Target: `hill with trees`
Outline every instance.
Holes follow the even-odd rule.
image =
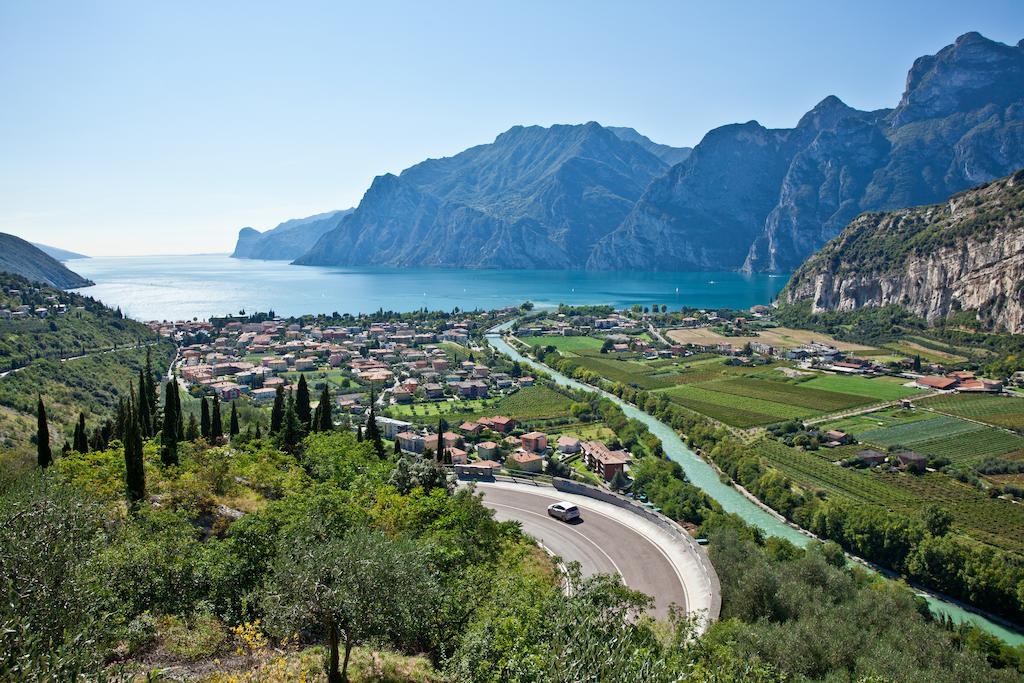
[[[0,233],[0,271],[24,277],[31,281],[40,283],[61,289],[79,288],[94,284],[93,282],[73,272],[56,259],[27,241],[7,233]]]

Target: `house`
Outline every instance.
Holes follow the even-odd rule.
[[[490,474],[497,473],[501,468],[501,463],[488,459],[473,462],[471,466],[488,470]]]
[[[850,443],[852,441],[852,437],[848,433],[838,430],[829,430],[824,433],[825,438],[829,444],[835,443],[835,445],[842,445]]]
[[[220,399],[222,401],[231,401],[240,397],[242,387],[236,383],[230,382],[218,382],[210,386]]]
[[[485,441],[476,445],[476,453],[481,458],[492,458],[497,456],[498,452],[498,446],[495,442],[489,441]]]
[[[451,464],[458,465],[463,465],[468,463],[468,455],[465,450],[458,448],[449,448],[446,453]]]
[[[539,455],[521,450],[517,450],[507,458],[506,463],[509,468],[534,473],[540,473],[543,468],[543,458]]]
[[[855,456],[856,459],[867,466],[873,466],[880,465],[886,462],[888,456],[885,453],[870,449],[866,450],[860,451]]]
[[[422,387],[426,397],[429,399],[434,399],[443,398],[444,394],[443,386],[435,382],[428,383],[425,383]]]
[[[522,435],[521,442],[523,449],[535,453],[543,453],[547,450],[548,444],[547,435],[541,432],[535,431]]]
[[[259,388],[251,391],[250,394],[251,398],[258,404],[268,404],[274,401],[276,394],[276,389],[272,388]]]
[[[1002,391],[1003,387],[1002,383],[998,381],[983,379],[967,379],[961,381],[957,387],[957,391],[962,392],[976,392],[999,393]]]
[[[465,422],[460,425],[459,430],[466,434],[477,435],[483,430],[483,426],[476,422]]]
[[[459,434],[452,432],[445,432],[443,435],[443,441],[445,448],[454,448],[460,446],[462,443],[462,438]]]
[[[609,481],[619,472],[623,472],[625,465],[628,461],[628,454],[623,451],[610,451],[604,443],[597,441],[588,441],[582,443],[583,456],[585,464],[605,480]]]
[[[940,376],[924,376],[915,380],[915,386],[925,389],[940,390],[946,391],[955,388],[959,381],[955,378]]]
[[[917,473],[923,473],[927,465],[928,458],[924,455],[911,451],[906,451],[895,454],[900,464],[905,470]]]
[[[408,389],[402,388],[396,388],[391,391],[391,399],[397,404],[408,404],[412,402],[413,394]]]
[[[557,448],[559,452],[565,455],[579,453],[581,449],[581,443],[579,439],[571,436],[560,436],[557,442]]]
[[[382,436],[387,439],[395,439],[397,434],[401,432],[408,431],[413,425],[409,422],[403,421],[388,417],[376,416],[376,423],[381,432]]]
[[[506,433],[510,432],[515,428],[516,424],[515,420],[505,416],[496,416],[491,418],[490,417],[491,427],[494,431],[501,433]]]
[[[397,434],[396,437],[400,447],[403,451],[420,454],[425,450],[425,439],[419,434],[409,431],[404,431]]]

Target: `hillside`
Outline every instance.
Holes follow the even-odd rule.
[[[933,323],[959,311],[972,310],[986,327],[1018,333],[1024,332],[1024,170],[1007,177],[956,195],[941,204],[861,215],[810,259],[793,276],[779,298],[787,304],[810,300],[813,311],[850,310],[865,306],[899,305]]]
[[[31,243],[48,255],[60,261],[64,261],[90,258],[87,256],[76,252],[35,242]]]
[[[585,263],[593,244],[617,227],[654,177],[664,173],[669,166],[653,153],[593,122],[584,125],[516,126],[497,137],[493,143],[476,146],[451,157],[424,161],[400,173],[377,176],[356,209],[295,263],[306,265],[364,265],[533,268],[580,268]]]
[[[623,140],[636,143],[659,158],[667,164],[673,166],[686,160],[692,152],[692,147],[674,147],[654,142],[631,127],[617,127],[609,126],[608,129]]]
[[[1011,47],[969,32],[935,55],[918,58],[908,74],[905,91],[896,108],[868,112],[851,108],[835,97],[826,97],[791,129],[767,129],[755,121],[724,126],[708,133],[687,159],[651,185],[619,227],[596,246],[587,266],[593,269],[684,270],[741,269],[752,271],[792,270],[860,213],[943,201],[952,194],[1008,174],[1024,165],[1024,43]]]
[[[82,287],[94,284],[93,282],[76,274],[58,261],[27,241],[12,235],[0,232],[0,271],[22,276],[32,281],[63,289]]]
[[[306,253],[324,233],[336,227],[342,218],[352,212],[352,208],[322,213],[304,218],[288,220],[269,230],[262,232],[246,226],[240,230],[234,251],[231,256],[235,258],[274,260],[292,260]]]

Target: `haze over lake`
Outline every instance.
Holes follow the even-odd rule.
[[[181,319],[233,313],[274,310],[279,315],[371,312],[379,309],[407,311],[425,307],[434,310],[499,308],[529,300],[542,307],[560,304],[610,304],[616,306],[665,304],[671,307],[741,308],[770,303],[789,278],[784,275],[746,275],[734,272],[588,272],[584,271],[355,268],[292,266],[285,262],[233,259],[223,254],[93,258],[75,261],[75,271],[97,283],[80,291],[137,319]]]

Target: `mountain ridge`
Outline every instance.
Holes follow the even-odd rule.
[[[291,260],[305,253],[316,241],[323,234],[337,225],[342,218],[354,209],[335,210],[301,218],[284,221],[273,228],[263,232],[250,227],[240,229],[234,250],[231,255],[232,258],[275,260]]]
[[[60,289],[67,289],[90,286],[94,283],[72,271],[54,258],[24,239],[5,233],[0,233],[0,271],[16,274],[35,282],[39,282]]]

